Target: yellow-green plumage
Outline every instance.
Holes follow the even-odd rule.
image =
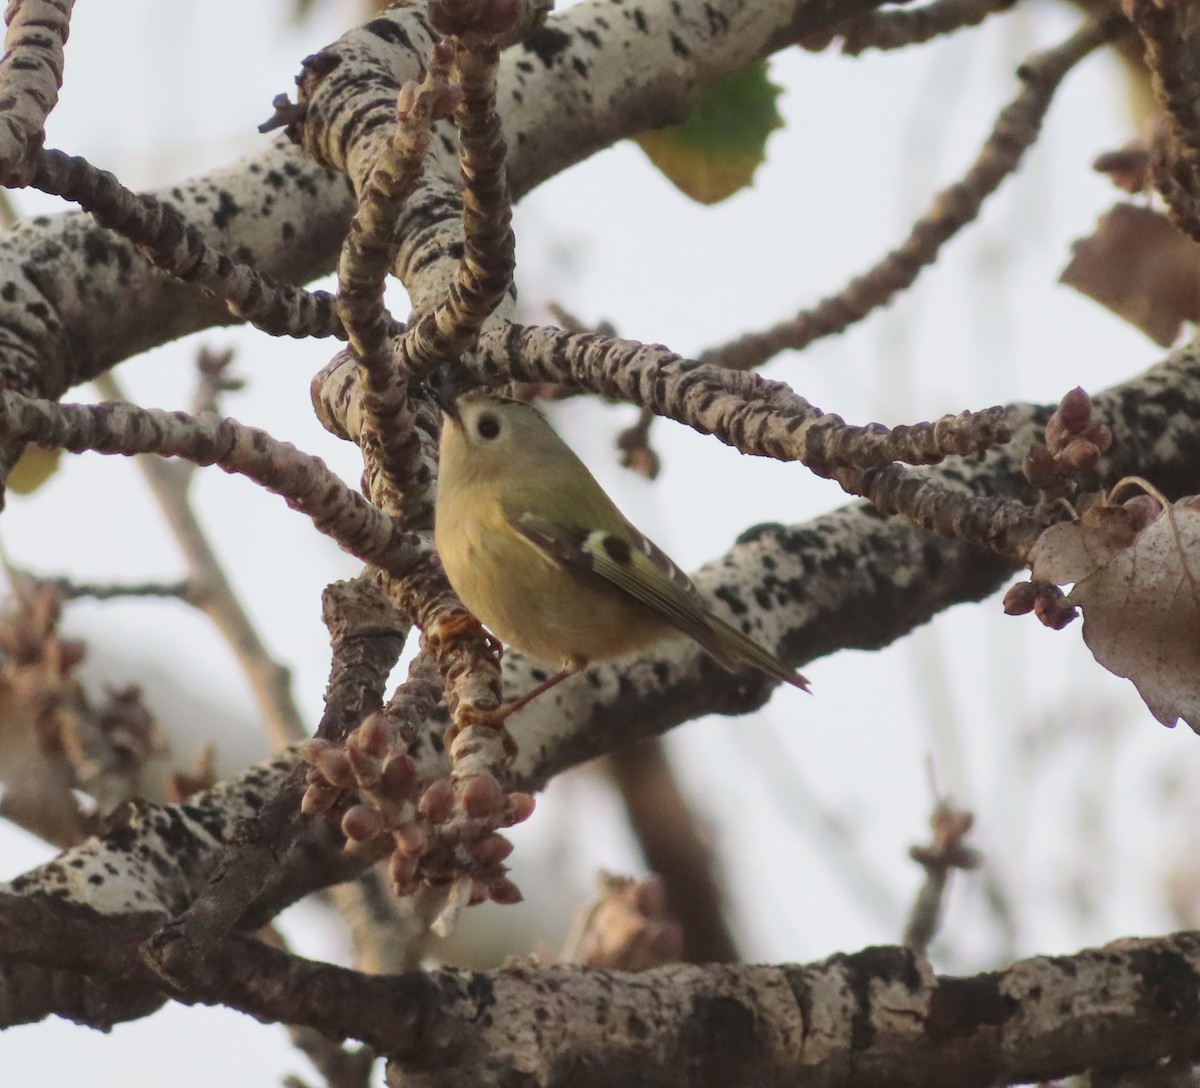
[[[468,609],[504,641],[547,664],[568,669],[630,653],[677,634],[689,635],[727,669],[746,663],[797,687],[806,687],[804,679],[750,639],[709,613],[691,585],[659,550],[629,524],[582,463],[531,405],[470,393],[443,419],[435,538],[449,581]]]

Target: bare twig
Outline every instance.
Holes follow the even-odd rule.
[[[124,455],[154,453],[164,457],[182,457],[203,465],[215,464],[228,472],[244,475],[284,498],[288,505],[311,518],[317,528],[354,555],[399,575],[411,570],[424,553],[422,542],[345,485],[321,460],[229,418],[197,417],[115,403],[96,405],[64,404],[30,398],[7,390],[0,392],[0,432],[9,441],[33,441],[50,448]]]
[[[501,331],[484,333],[478,351],[465,360],[475,380],[494,387],[510,380],[559,383],[632,403],[708,434],[746,454],[800,462],[823,475],[834,477],[839,467],[870,469],[899,460],[912,464],[934,464],[949,456],[979,454],[1009,440],[1005,409],[993,408],[892,429],[876,424],[851,426],[836,414],[824,413],[783,383],[769,381],[756,374],[721,368],[681,357],[662,346],[547,327],[510,325]],[[344,386],[342,412],[353,413],[353,403]]]
[[[232,313],[271,335],[297,337],[346,336],[334,311],[333,298],[326,292],[312,292],[281,282],[210,247],[198,229],[187,222],[174,208],[154,197],[135,193],[123,186],[111,173],[97,169],[81,157],[71,157],[58,150],[42,151],[27,184],[78,204],[104,226],[129,239],[155,266],[175,278],[195,285],[217,300],[223,301]]]
[[[649,443],[649,432],[655,418],[654,413],[643,407],[636,423],[618,435],[617,445],[621,453],[620,464],[651,480],[656,479],[661,469],[661,459]]]
[[[1195,240],[1200,240],[1200,114],[1196,107],[1200,94],[1200,69],[1195,52],[1196,7],[1190,4],[1165,4],[1149,0],[1122,0],[1122,9],[1137,29],[1143,43],[1145,63],[1151,74],[1154,92],[1170,128],[1151,143],[1151,167],[1156,185],[1166,200],[1173,223]]]
[[[896,458],[919,464],[931,464],[951,455],[981,452],[1010,438],[1005,409],[995,408],[891,430],[880,425],[850,426],[838,416],[821,412],[782,383],[770,382],[752,373],[727,370],[680,358],[661,347],[555,329],[511,326],[502,334],[484,336],[475,366],[479,375],[494,383],[498,374],[534,381],[557,380],[630,401],[715,436],[745,453],[798,461],[890,513],[902,513],[923,528],[978,543],[1006,555],[1018,556],[1049,521],[1069,515],[1066,510],[1036,511],[1016,501],[976,498],[908,471]]]
[[[833,476],[848,492],[866,498],[883,513],[900,514],[922,529],[984,548],[996,555],[1012,561],[1024,562],[1029,549],[1044,530],[1057,522],[1074,519],[1075,513],[1068,503],[1056,503],[1031,506],[1016,500],[985,497],[946,487],[899,464],[863,471],[851,469],[838,470]]]
[[[660,740],[656,738],[616,750],[606,761],[606,769],[620,792],[631,825],[649,869],[661,879],[666,899],[666,913],[682,926],[683,958],[690,962],[737,962],[738,956],[736,945],[723,915],[723,898],[712,850],[701,835],[702,823],[683,795]]]
[[[100,601],[139,597],[156,598],[174,598],[191,601],[197,593],[191,582],[185,581],[170,583],[146,582],[142,583],[81,583],[66,577],[54,577],[36,576],[37,580],[49,586],[65,600],[75,600],[88,598]]]
[[[956,809],[945,800],[939,799],[930,818],[932,838],[930,845],[910,848],[910,856],[921,865],[925,872],[925,878],[914,902],[903,936],[903,944],[921,956],[927,956],[929,945],[940,923],[944,899],[951,872],[955,869],[972,870],[982,865],[982,856],[975,850],[964,845],[963,841],[973,825],[974,817],[971,813]]]
[[[271,742],[279,749],[308,735],[293,695],[288,669],[274,661],[237,596],[187,496],[188,479],[176,466],[155,455],[143,455],[135,459],[167,522],[184,557],[188,570],[186,599],[206,615],[222,635],[245,674]],[[129,403],[111,372],[95,379],[96,389],[110,402]]]
[[[955,31],[980,25],[989,16],[1009,10],[1018,0],[932,0],[922,6],[906,9],[867,12],[831,29],[802,38],[799,44],[808,49],[822,50],[835,40],[841,40],[840,51],[847,55],[856,56],[869,49],[892,50],[923,43]]]
[[[433,49],[425,79],[419,85],[409,84],[402,88],[397,103],[399,118],[393,138],[382,148],[378,161],[366,181],[339,260],[338,312],[348,331],[351,352],[359,372],[367,418],[360,437],[369,474],[381,477],[369,488],[378,505],[414,525],[428,523],[431,473],[422,452],[422,436],[416,431],[417,415],[407,393],[411,375],[396,361],[391,340],[391,321],[383,302],[384,285],[396,255],[395,230],[398,213],[418,184],[434,121],[451,113],[458,98],[448,83],[452,46],[442,43]]]
[[[244,380],[230,373],[230,366],[234,357],[234,349],[215,350],[203,345],[198,351],[196,360],[197,380],[190,408],[193,415],[199,415],[205,412],[218,412],[221,398],[225,393],[240,391],[245,385]]]
[[[230,374],[229,369],[234,357],[233,348],[218,351],[202,346],[197,353],[196,363],[197,379],[190,408],[192,415],[200,415],[206,412],[217,414],[223,394],[240,390],[245,384],[243,380]],[[194,475],[196,464],[184,461],[177,465],[178,486],[186,492]],[[111,375],[110,371],[96,379],[97,388],[106,388],[103,381]],[[105,393],[101,394],[108,399],[122,399]]]
[[[506,148],[495,102],[500,39],[521,20],[526,3],[497,0],[465,5],[457,0],[432,0],[429,17],[437,29],[455,38],[454,77],[463,97],[453,119],[459,132],[465,245],[454,282],[444,300],[410,327],[399,349],[411,374],[429,373],[440,361],[456,358],[473,345],[485,320],[493,313],[510,287],[515,260],[515,244],[511,226],[512,210],[505,169]]]
[[[745,335],[700,354],[700,361],[737,370],[755,368],[785,349],[799,350],[818,339],[844,331],[911,285],[923,269],[934,263],[943,245],[977,216],[984,201],[1018,166],[1024,153],[1038,138],[1044,117],[1062,80],[1073,67],[1100,46],[1118,37],[1129,26],[1123,18],[1117,17],[1086,25],[1061,45],[1028,59],[1017,72],[1024,86],[1015,99],[1002,110],[986,143],[963,179],[936,195],[929,212],[916,223],[905,241],[870,270],[812,308],[766,330]]]

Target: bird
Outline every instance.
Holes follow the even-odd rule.
[[[558,673],[501,709],[504,718],[590,663],[622,657],[671,637],[688,636],[728,671],[748,664],[775,680],[809,691],[807,680],[740,631],[713,615],[688,577],[664,553],[627,520],[586,467],[538,409],[528,403],[476,390],[455,397],[435,387],[434,394],[443,410],[434,532],[436,547],[449,582],[465,607],[502,642],[519,649]]]

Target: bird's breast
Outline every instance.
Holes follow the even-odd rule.
[[[497,500],[459,502],[460,495],[444,500],[439,496],[434,538],[448,578],[464,605],[505,643],[517,647],[551,668],[559,668],[568,659],[588,661],[604,660],[639,649],[671,633],[669,625],[617,587],[586,571],[568,570],[511,528]]]

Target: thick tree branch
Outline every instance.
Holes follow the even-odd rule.
[[[563,1085],[656,1088],[680,1081],[714,1085],[755,1084],[773,1088],[806,1083],[859,1088],[907,1083],[962,1088],[1028,1083],[1079,1073],[1200,1055],[1200,934],[1186,932],[1159,939],[1128,940],[1065,957],[1029,959],[970,979],[935,975],[920,957],[906,949],[881,947],[807,966],[750,967],[673,965],[633,974],[568,967],[516,967],[485,974],[442,970],[376,977],[296,958],[245,936],[230,935],[211,950],[202,976],[178,1000],[235,1007],[261,1020],[314,1028],[333,1038],[359,1039],[392,1059],[392,1075],[430,1076],[470,1088],[498,1088],[519,1081],[539,1088]],[[0,955],[6,962],[80,971],[112,979],[133,996],[163,992],[136,952],[154,920],[144,915],[110,920],[51,904],[0,894]]]
[[[143,255],[173,280],[196,285],[212,298],[226,304],[233,315],[270,334],[297,338],[346,336],[334,310],[332,297],[326,292],[313,292],[276,280],[244,262],[235,261],[208,244],[200,230],[181,215],[174,207],[152,196],[135,193],[125,188],[111,173],[99,170],[84,159],[49,149],[39,155],[28,183],[33,187],[79,204],[97,223],[134,243]]]
[[[74,0],[11,0],[5,16],[7,24],[3,58],[0,62],[0,99],[4,104],[0,126],[0,177],[5,185],[18,184],[27,176],[45,139],[44,122],[57,103],[64,67],[64,52]]]
[[[229,310],[191,285],[170,279],[141,256],[134,244],[96,223],[90,214],[79,212],[20,221],[0,242],[0,374],[9,387],[52,398],[141,352],[200,329],[232,322]],[[276,143],[255,158],[175,187],[160,197],[216,251],[233,253],[259,273],[300,284],[330,270],[353,207],[345,179],[311,163],[293,148]]]

